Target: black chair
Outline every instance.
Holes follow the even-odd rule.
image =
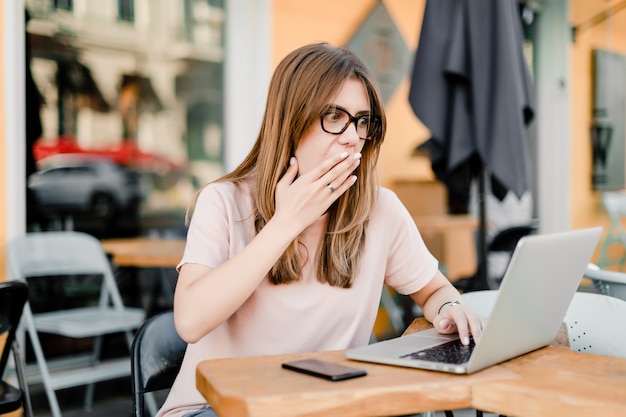
[[[538,228],[538,221],[532,221],[531,223],[509,227],[498,232],[491,241],[487,244],[486,253],[488,258],[490,254],[502,253],[507,255],[509,261],[519,240],[523,237],[537,232]],[[503,273],[499,275],[494,275],[485,270],[486,266],[480,261],[476,273],[472,276],[461,279],[454,282],[454,286],[461,292],[467,292],[485,290],[497,290],[503,278]]]
[[[487,251],[487,257],[490,254],[501,253],[505,253],[510,261],[510,259],[520,239],[534,233],[538,230],[538,224],[534,222],[528,224],[513,226],[502,230],[494,236],[493,240],[488,244]],[[488,289],[498,289],[503,278],[503,273],[499,276],[493,276],[491,273],[486,277]]]
[[[28,298],[28,285],[21,281],[9,281],[0,283],[0,340],[4,339],[0,359],[0,414],[12,412],[22,408],[26,417],[32,417],[33,415],[28,388],[26,381],[24,369],[19,352],[19,347],[16,339],[16,335],[24,306]],[[14,387],[3,379],[11,352],[13,353],[18,381],[19,388]]]
[[[158,391],[168,389],[172,386],[181,366],[187,344],[177,333],[174,324],[172,310],[158,314],[145,321],[135,334],[131,348],[131,368],[133,392],[134,417],[145,417],[144,411],[146,402],[149,409],[156,406],[155,401],[148,402],[146,395]],[[157,410],[150,410],[152,415]]]

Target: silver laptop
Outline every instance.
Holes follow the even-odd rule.
[[[457,335],[441,335],[434,328],[345,351],[348,359],[463,374],[471,373],[548,345],[553,341],[557,334],[570,304],[601,235],[602,227],[557,233],[527,236],[520,240],[514,252],[499,289],[495,304],[478,343],[467,346],[462,345]]]

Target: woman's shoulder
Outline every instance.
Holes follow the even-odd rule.
[[[403,204],[398,197],[395,192],[388,188],[380,186],[378,195],[377,204],[377,208],[379,207],[383,209],[403,209],[404,205]]]
[[[199,205],[212,205],[221,203],[227,206],[238,205],[244,205],[246,201],[251,203],[252,199],[252,182],[247,180],[239,181],[223,180],[219,180],[205,184],[199,192],[197,200]]]
[[[209,196],[218,194],[227,197],[232,197],[237,198],[251,193],[252,186],[252,182],[248,180],[237,181],[227,180],[217,180],[212,182],[205,184],[199,192],[200,196]]]
[[[385,222],[402,222],[406,221],[407,217],[410,218],[406,208],[395,193],[390,189],[380,186],[378,192],[378,196],[370,217],[370,221],[375,221],[379,220]]]

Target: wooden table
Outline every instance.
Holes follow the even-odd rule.
[[[124,267],[161,268],[175,267],[182,258],[185,245],[185,239],[170,239],[138,237],[136,238],[124,238],[108,239],[102,240],[102,246],[105,252],[111,255],[113,261],[117,266]]]
[[[413,218],[428,248],[439,261],[446,266],[446,276],[453,282],[461,278],[472,276],[476,273],[477,267],[476,245],[474,234],[479,225],[478,219],[469,215],[414,215]]]
[[[575,417],[607,416],[616,417],[626,415],[626,359],[574,352],[565,349],[549,347],[505,363],[498,367],[518,374],[520,378],[498,381],[480,381],[472,385],[472,407],[510,416],[529,417],[533,416],[540,417],[562,416]]]
[[[221,417],[296,417],[335,416],[356,417],[410,414],[435,410],[450,410],[470,408],[520,417],[551,417],[559,415],[587,417],[591,415],[623,416],[626,409],[626,359],[571,352],[567,347],[566,330],[550,346],[470,375],[460,375],[351,361],[345,358],[343,351],[221,359],[201,362],[197,369],[197,387]],[[368,373],[367,377],[337,382],[331,382],[281,369],[281,363],[305,357],[314,357],[365,369]],[[424,319],[416,319],[407,331],[411,332],[430,326]]]
[[[153,293],[147,308],[149,314],[156,312],[156,304],[160,293],[164,294],[167,302],[173,305],[173,292],[169,283],[166,270],[175,268],[182,258],[185,245],[185,239],[172,239],[137,237],[135,238],[119,238],[102,240],[102,246],[105,252],[109,254],[114,265],[120,268],[151,268],[156,270],[160,280],[160,290],[158,285],[153,286]]]

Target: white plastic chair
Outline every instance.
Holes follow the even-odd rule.
[[[601,247],[598,263],[601,268],[616,264],[615,259],[609,259],[608,254],[611,247],[615,244],[620,244],[623,254],[618,263],[622,268],[626,259],[626,232],[622,222],[626,219],[626,193],[614,191],[614,192],[607,191],[602,194],[602,203],[610,219],[610,227],[604,240]]]
[[[110,264],[98,239],[81,232],[64,231],[57,232],[29,233],[10,242],[8,249],[8,261],[12,279],[27,280],[38,276],[46,279],[61,279],[65,276],[86,275],[103,275],[98,305],[33,314],[28,302],[24,309],[23,322],[28,332],[53,416],[62,417],[55,391],[66,388],[86,385],[85,406],[88,410],[93,402],[93,391],[95,382],[131,376],[130,356],[101,361],[102,335],[124,332],[129,350],[132,342],[132,330],[138,328],[145,318],[144,309],[124,307]],[[85,357],[57,358],[50,360],[45,357],[37,332],[43,332],[73,338],[95,337],[93,352]]]
[[[626,301],[606,295],[582,292],[576,292],[564,318],[567,328],[571,350],[626,358],[626,327],[621,324],[622,317],[626,317]],[[464,302],[471,306],[477,313],[485,317],[489,317],[495,302],[498,292],[497,290],[485,290],[461,294]]]
[[[590,262],[583,275],[591,280],[597,292],[601,294],[626,300],[626,273],[622,272],[606,270],[601,269],[600,267]]]
[[[499,291],[497,290],[478,290],[480,291],[475,291],[463,293],[461,295],[464,303],[468,305],[479,315],[483,317],[489,317],[493,308]]]
[[[568,310],[564,320],[567,326],[571,350],[581,352],[598,354],[626,358],[626,328],[623,324],[623,319],[626,315],[626,301],[613,297],[600,294],[577,292]]]

